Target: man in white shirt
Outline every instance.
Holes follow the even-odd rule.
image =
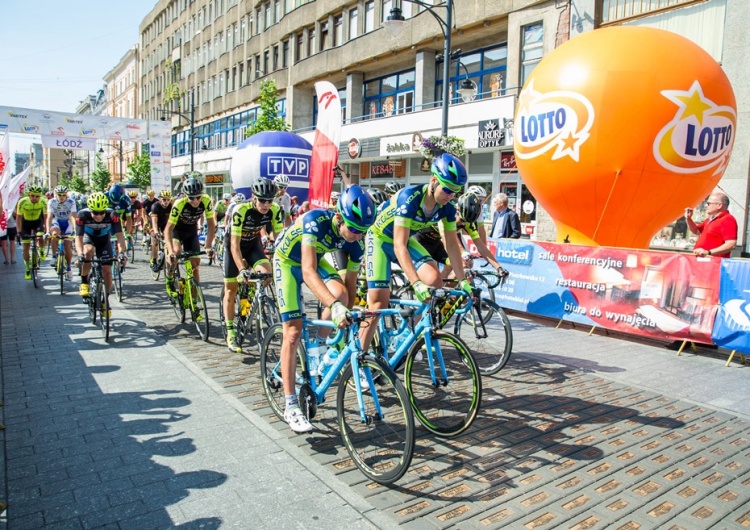
[[[281,174],[274,176],[274,181],[277,185],[279,189],[278,193],[274,200],[281,208],[284,213],[284,226],[286,227],[291,224],[291,209],[292,203],[290,195],[286,191],[289,185],[289,180],[288,176]]]

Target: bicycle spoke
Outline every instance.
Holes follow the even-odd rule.
[[[209,322],[207,309],[201,286],[193,282],[191,282],[187,284],[185,289],[192,288],[191,313],[191,317],[202,340],[204,341],[208,341],[209,335]]]
[[[512,352],[513,340],[512,330],[509,319],[502,308],[489,301],[482,301],[482,322],[486,319],[487,323],[483,325],[476,313],[477,307],[473,307],[471,312],[459,316],[454,327],[455,334],[460,336],[472,352],[481,374],[486,375],[493,375],[503,368],[508,361]]]

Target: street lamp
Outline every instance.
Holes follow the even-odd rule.
[[[105,144],[110,148],[117,149],[119,158],[119,182],[122,182],[123,178],[123,155],[122,140],[120,140],[118,144]],[[99,153],[104,153],[104,149],[100,146]]]
[[[458,63],[463,69],[466,75],[466,78],[462,80],[457,91],[463,101],[468,103],[475,100],[477,93],[477,87],[475,82],[470,79],[469,71],[464,63],[460,59],[461,49],[456,49],[451,52],[450,61],[457,61]],[[443,54],[441,54],[436,56],[436,60],[444,60]]]
[[[446,138],[448,131],[449,89],[449,62],[451,43],[451,36],[453,9],[453,0],[447,0],[442,4],[434,5],[428,4],[420,0],[402,0],[420,6],[421,6],[435,18],[439,24],[444,37],[444,49],[443,56],[447,59],[443,61],[443,79],[441,135]],[[400,2],[394,2],[394,5],[390,11],[390,13],[383,25],[393,36],[397,36],[402,31],[405,21],[400,6]],[[435,8],[444,8],[446,12],[443,19],[435,10]]]
[[[190,95],[190,115],[188,116],[177,110],[165,109],[158,108],[156,112],[163,114],[159,120],[166,121],[166,117],[163,116],[165,114],[175,114],[186,120],[189,124],[190,148],[190,171],[193,172],[194,168],[194,124],[195,114],[194,95],[194,91],[191,90]]]

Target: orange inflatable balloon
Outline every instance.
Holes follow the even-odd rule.
[[[514,150],[519,171],[530,190],[556,222],[558,239],[576,244],[647,248],[654,233],[681,216],[685,207],[695,205],[711,193],[727,166],[736,130],[736,102],[730,82],[718,63],[698,45],[676,34],[656,29],[623,26],[590,31],[565,43],[543,59],[530,76],[520,94],[514,124]]]

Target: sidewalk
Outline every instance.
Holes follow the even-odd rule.
[[[441,441],[420,431],[415,458],[407,475],[392,489],[369,483],[352,465],[338,439],[327,402],[311,436],[294,436],[270,413],[260,390],[256,353],[243,357],[227,353],[215,325],[209,343],[198,341],[188,327],[176,325],[174,313],[158,302],[163,285],[151,281],[143,261],[128,269],[126,303],[114,303],[113,336],[106,346],[77,295],[56,293],[53,269],[43,271],[43,288],[24,281],[18,265],[0,268],[0,341],[5,458],[6,515],[9,528],[331,528],[501,528],[641,527],[742,528],[750,524],[750,408],[747,397],[749,368],[736,362],[726,369],[724,358],[671,351],[659,346],[512,318],[515,343],[511,360],[498,376],[484,379],[483,407],[475,425],[459,438]],[[218,268],[201,267],[211,318],[215,318],[220,274]]]

